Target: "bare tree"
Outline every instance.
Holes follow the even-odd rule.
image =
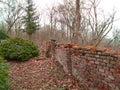
[[[81,18],[81,13],[80,15],[81,11],[80,13],[81,8],[80,10],[81,6],[80,8],[81,3],[80,5],[80,0],[76,0],[76,21],[75,19],[76,23],[75,22],[76,26],[75,24],[76,27],[74,31],[74,33],[73,40],[74,38],[73,42],[76,43],[78,43],[78,36],[82,37],[81,36],[80,28]]]
[[[53,39],[54,37],[55,39],[55,34],[56,22],[56,14],[55,7],[50,8],[48,9],[48,13],[47,13],[49,20],[50,28],[49,31],[50,29],[49,34],[49,38]]]
[[[112,36],[110,40],[109,41],[106,46],[109,46],[116,50],[120,49],[120,29],[114,29],[113,33],[112,31]]]
[[[90,1],[88,5],[89,5],[89,9],[86,11],[88,12],[87,15],[89,17],[87,17],[89,21],[89,29],[91,30],[90,35],[91,33],[90,37],[91,36],[90,44],[93,45],[98,46],[101,42],[112,29],[114,21],[115,13],[114,11],[109,17],[106,17],[103,13],[103,15],[101,18],[98,13],[99,13],[98,10],[98,6],[101,0],[88,0]]]
[[[74,0],[76,1],[70,0],[64,0],[64,4],[62,4],[54,8],[53,12],[55,13],[51,12],[50,17],[51,26],[53,26],[53,22],[54,22],[58,30],[59,30],[61,26],[61,28],[65,33],[61,36],[65,36],[64,40],[66,40],[65,38],[67,37],[67,42],[76,43],[80,43],[82,45],[92,45],[96,46],[100,45],[103,40],[104,40],[107,35],[112,29],[114,21],[115,13],[116,12],[112,12],[111,15],[110,15],[106,17],[103,12],[99,10],[98,5],[99,5],[101,0],[91,0],[84,2],[86,1],[80,0]],[[56,20],[55,22],[53,21]],[[99,14],[100,13],[102,14]]]
[[[100,45],[102,41],[106,38],[107,34],[111,31],[113,26],[115,14],[115,11],[108,15],[110,16],[105,16],[104,12],[100,11],[99,8],[98,9],[101,0],[86,0],[88,1],[82,0],[64,0],[64,3],[52,8],[50,8],[48,13],[47,14],[48,16],[47,23],[49,19],[49,24],[44,33],[46,34],[49,39],[52,38],[54,38],[65,42],[78,43],[82,45],[92,45],[96,46]],[[9,12],[8,17],[6,20],[6,22],[8,25],[9,26],[7,30],[8,32],[13,30],[11,29],[14,29],[17,34],[22,26],[21,25],[20,19],[22,15],[21,16],[22,7],[19,7],[14,10],[11,9],[11,12]],[[19,27],[18,25],[19,23]],[[43,34],[42,36],[44,36]],[[18,28],[20,29],[17,29]],[[47,41],[47,38],[46,39]]]
[[[15,35],[13,33],[17,34],[18,35],[19,30],[20,32],[21,26],[22,25],[21,22],[22,24],[21,19],[23,12],[23,8],[21,3],[17,0],[12,0],[14,1],[9,0],[5,0],[7,1],[3,0],[5,1],[1,0],[0,2],[4,5],[3,10],[3,17],[4,15],[3,19],[4,17],[3,21],[5,21],[4,24],[5,22],[7,27],[6,30],[8,34],[10,34]]]
[[[72,42],[73,40],[74,33],[75,27],[75,7],[72,1],[73,0],[68,1],[70,0],[66,0],[64,4],[65,5],[60,5],[58,6],[56,12],[57,10],[58,16],[58,23],[61,27],[62,24],[62,29],[64,29],[64,31],[65,31],[67,35],[66,34],[68,41]]]

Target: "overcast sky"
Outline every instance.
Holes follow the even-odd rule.
[[[55,5],[59,5],[57,4],[62,3],[63,0],[33,0],[37,3],[36,4],[38,7],[44,9],[42,8],[47,8],[52,6]]]
[[[113,9],[114,8],[119,11],[120,11],[120,0],[101,0],[100,6],[105,10],[109,11]],[[58,4],[63,2],[63,0],[34,0],[36,3],[38,7],[43,8],[50,7],[52,5],[58,5]],[[74,1],[75,0],[73,0],[73,1]],[[87,1],[88,0],[86,0],[86,1]]]
[[[99,6],[99,7],[103,9],[106,14],[112,13],[113,9],[117,12],[116,17],[116,19],[120,19],[120,0],[101,0],[101,2]],[[54,5],[58,5],[58,4],[63,2],[63,0],[33,0],[35,1],[38,8],[38,9],[42,10],[40,9],[45,9],[49,7],[52,7]],[[120,29],[120,24],[119,26],[120,20],[117,20],[115,24],[116,24],[116,27],[117,25]]]
[[[100,6],[106,13],[110,13],[114,10],[113,9],[116,11],[116,15],[115,19],[116,21],[114,25],[115,25],[115,26],[120,28],[120,0],[101,0]]]

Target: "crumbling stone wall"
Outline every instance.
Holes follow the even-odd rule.
[[[89,89],[92,90],[120,90],[120,62],[119,55],[114,54],[109,52],[107,52],[104,50],[94,49],[96,50],[81,47],[77,48],[73,48],[65,45],[66,46],[61,46],[57,48],[56,47],[55,53],[55,57],[58,62],[62,65],[66,73],[71,74],[81,82],[83,82],[88,85]]]
[[[68,48],[63,48],[65,49],[60,48],[56,48],[55,53],[55,60],[56,60],[62,65],[64,70],[67,74],[71,74],[72,72],[72,65],[71,60],[70,49]]]
[[[54,57],[55,55],[55,60],[56,60],[62,65],[64,70],[67,74],[71,74],[72,75],[78,80],[81,82],[85,83],[89,88],[89,90],[120,90],[120,54],[112,51],[110,50],[96,48],[92,47],[92,48],[76,46],[77,45],[73,45],[67,44],[69,45],[57,45],[54,50],[55,50]],[[42,56],[46,56],[46,52],[48,48],[49,47],[51,46],[50,41],[42,44],[41,52]],[[51,53],[51,50],[48,52]]]
[[[51,40],[43,42],[42,42],[40,46],[41,46],[40,49],[40,54],[42,57],[46,57],[54,59],[55,51],[57,45],[56,40]]]

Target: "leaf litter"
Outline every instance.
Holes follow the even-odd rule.
[[[10,65],[9,74],[11,85],[11,90],[88,90],[84,84],[79,82],[78,81],[73,78],[75,77],[66,74],[58,62],[55,61],[48,58],[46,58],[43,60],[38,60],[35,58],[33,58],[25,62],[21,62],[9,61],[8,63],[9,67]]]

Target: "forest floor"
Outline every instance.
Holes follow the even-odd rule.
[[[64,72],[62,68],[58,63],[59,62],[56,62],[47,58],[43,60],[39,60],[38,57],[34,57],[36,58],[33,58],[25,62],[21,62],[9,61],[8,64],[10,68],[9,71],[10,80],[11,84],[11,90],[87,90],[86,86],[84,84],[80,83],[74,79],[74,77],[68,75]]]

